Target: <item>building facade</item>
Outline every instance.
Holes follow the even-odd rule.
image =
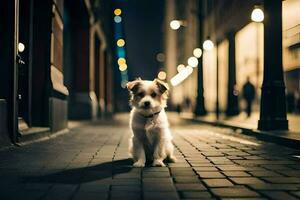
[[[185,41],[185,45],[180,44],[182,32],[186,30],[189,26],[198,27],[193,23],[200,23],[199,29],[202,34],[198,34],[200,42],[192,48],[198,47],[202,48],[202,42],[209,37],[214,43],[214,48],[209,51],[204,51],[201,59],[199,59],[203,72],[199,73],[202,77],[196,76],[196,69],[194,69],[193,74],[187,78],[180,84],[172,88],[174,96],[171,100],[176,104],[184,104],[182,97],[188,96],[191,100],[192,107],[195,108],[197,104],[197,90],[188,84],[191,82],[196,85],[197,80],[203,81],[203,92],[205,109],[209,112],[214,112],[217,110],[230,116],[238,114],[245,107],[244,102],[241,97],[242,88],[248,76],[256,89],[255,111],[260,109],[261,95],[261,89],[263,81],[264,71],[264,27],[264,23],[251,22],[251,13],[255,6],[260,6],[263,10],[264,4],[268,5],[268,1],[256,0],[258,1],[241,1],[235,0],[229,1],[213,0],[215,1],[203,0],[188,0],[185,4],[181,5],[175,1],[169,1],[166,5],[165,26],[166,34],[165,45],[166,61],[165,65],[169,80],[176,74],[176,67],[180,64],[185,64],[180,59],[180,55],[188,51],[192,51],[186,45],[188,43],[195,43],[197,37],[190,37]],[[282,1],[282,13],[281,17],[282,25],[282,50],[284,77],[287,97],[289,96],[291,100],[287,100],[287,111],[295,113],[300,112],[299,83],[300,58],[299,55],[299,32],[300,17],[296,14],[299,7],[299,1],[295,0]],[[178,7],[183,10],[189,8],[189,4],[195,4],[188,12],[192,13],[198,11],[200,20],[192,19],[187,16],[183,16],[178,11]],[[175,19],[186,21],[186,27],[182,27],[177,30],[172,30],[169,25],[170,21]],[[269,13],[265,13],[266,24],[268,24],[268,17],[276,14],[273,9]]]
[[[166,55],[165,62],[165,70],[167,74],[167,81],[170,82],[171,78],[175,76],[178,73],[177,68],[178,65],[187,65],[187,61],[189,57],[193,56],[193,50],[199,46],[199,16],[199,0],[189,0],[185,1],[175,0],[171,0],[166,2],[165,11],[164,27],[165,55]],[[184,104],[185,100],[187,102],[191,101],[191,105],[195,105],[196,101],[195,101],[197,93],[197,70],[194,70],[190,77],[175,87],[171,87],[170,98],[170,106],[173,107]],[[182,25],[181,29],[175,30],[171,30],[169,23],[175,19],[181,21]],[[183,106],[185,110],[192,112],[192,107],[188,106]]]
[[[0,141],[2,145],[21,142],[63,131],[67,131],[67,126],[68,119],[95,119],[113,112],[112,74],[112,53],[111,36],[110,13],[111,5],[103,1],[75,0],[48,0],[44,1],[32,0],[4,0],[1,7],[1,23],[0,28],[3,34],[0,41],[3,46],[0,51]]]

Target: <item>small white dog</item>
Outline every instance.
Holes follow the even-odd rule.
[[[130,152],[134,162],[133,167],[144,167],[147,159],[147,161],[151,161],[153,166],[166,166],[163,162],[165,159],[171,162],[177,161],[173,154],[174,148],[172,142],[172,138],[167,117],[165,110],[168,93],[168,84],[156,79],[152,81],[138,79],[127,83],[127,87],[130,92],[131,97],[130,102],[132,109],[130,115],[130,120],[129,124],[133,134],[130,140]]]

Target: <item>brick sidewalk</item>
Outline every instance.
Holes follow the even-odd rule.
[[[273,144],[256,141],[251,138],[236,138],[231,130],[192,124],[184,124],[173,126],[174,140],[178,162],[164,167],[133,168],[127,152],[129,129],[124,121],[111,124],[99,124],[87,125],[73,129],[70,133],[50,140],[0,152],[0,199],[51,199],[55,200],[78,199],[90,200],[95,199],[117,199],[124,200],[147,199],[145,200],[158,199],[164,200],[173,199],[239,199],[243,198],[252,199],[300,199],[300,159],[292,155],[298,155],[298,151]]]

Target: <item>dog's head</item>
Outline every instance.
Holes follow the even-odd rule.
[[[130,104],[134,107],[139,111],[145,114],[151,114],[160,110],[165,107],[166,107],[166,102],[168,95],[168,91],[169,89],[168,84],[160,80],[156,79],[152,80],[154,81],[143,80],[139,78],[133,81],[127,83],[127,88],[130,92],[131,97],[130,100]]]

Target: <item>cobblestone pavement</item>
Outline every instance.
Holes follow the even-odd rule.
[[[129,131],[127,126],[123,120],[112,123],[91,124],[78,127],[74,129],[70,133],[45,141],[7,150],[0,151],[0,199],[6,200],[11,199],[42,199],[65,200],[70,199],[74,200],[113,199],[127,200],[143,199],[147,200],[158,199],[162,200],[177,199],[275,199],[285,200],[300,198],[300,159],[296,150],[239,136],[230,130],[201,125],[180,123],[175,121],[172,127],[178,162],[170,164],[166,167],[131,168],[132,163],[128,156],[127,150]]]

